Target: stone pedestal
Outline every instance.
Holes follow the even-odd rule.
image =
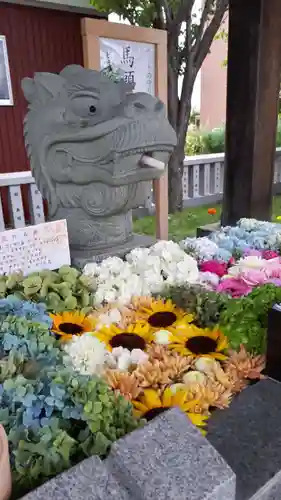
[[[85,254],[85,252],[80,253],[73,251],[71,252],[72,264],[75,267],[82,270],[87,263],[92,262],[100,262],[105,259],[112,256],[117,256],[123,259],[132,249],[139,247],[143,248],[145,247],[149,247],[156,243],[156,239],[150,236],[134,234],[132,239],[127,242],[126,244],[114,247],[113,249],[106,249],[103,251],[99,250],[97,253],[89,252]]]
[[[219,230],[221,226],[220,222],[215,222],[217,223],[214,223],[202,226],[198,228],[197,229],[196,237],[202,237],[209,236],[211,233]]]

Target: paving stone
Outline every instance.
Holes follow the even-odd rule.
[[[208,440],[224,458],[235,473],[237,483],[236,500],[281,500],[281,384],[271,379],[267,379],[249,387],[234,399],[229,409],[215,412],[209,422],[208,429]]]
[[[126,436],[114,444],[107,462],[108,466],[116,476],[119,481],[129,490],[134,500],[235,500],[235,474],[211,445],[191,423],[184,414],[175,408],[164,413],[142,428]]]
[[[49,500],[122,500],[130,500],[127,491],[120,486],[114,477],[110,474],[105,465],[98,457],[91,457],[46,483],[37,489],[25,496],[22,500],[40,500],[44,499]]]

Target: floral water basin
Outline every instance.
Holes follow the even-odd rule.
[[[6,434],[4,429],[0,424],[0,500],[6,500],[9,498],[11,491],[11,473],[9,459],[8,442]]]

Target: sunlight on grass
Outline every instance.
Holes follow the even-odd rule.
[[[219,221],[221,213],[221,205],[212,205],[211,208],[215,208],[217,212],[215,215],[208,214],[209,205],[203,205],[205,206],[193,207],[184,209],[181,213],[174,214],[169,216],[169,237],[175,241],[179,241],[187,236],[195,236],[197,227]],[[134,232],[149,235],[155,235],[155,216],[149,216],[138,220],[134,221]],[[279,195],[273,198],[273,213],[272,220],[276,223],[276,217],[281,214],[281,195]]]

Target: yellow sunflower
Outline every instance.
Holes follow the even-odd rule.
[[[60,314],[54,315],[55,314],[50,314],[51,319],[53,320],[52,332],[59,336],[61,341],[67,341],[71,340],[73,336],[80,336],[85,333],[93,331],[95,327],[95,321],[79,311],[69,312],[65,311]]]
[[[174,329],[170,335],[168,348],[173,350],[185,356],[194,356],[192,357],[204,356],[214,358],[219,360],[223,360],[227,358],[223,351],[228,348],[228,341],[224,334],[217,329],[212,330],[208,329],[201,329],[193,325],[188,325],[186,328]]]
[[[184,326],[190,323],[194,320],[194,315],[186,313],[183,309],[179,308],[169,299],[165,300],[157,299],[151,299],[150,306],[144,307],[140,307],[136,312],[138,318],[148,323],[150,330],[154,332],[161,329],[168,330],[175,328],[177,326]]]
[[[203,427],[207,424],[205,422],[209,416],[198,413],[195,413],[194,410],[198,402],[196,400],[188,401],[188,390],[179,390],[173,393],[170,388],[166,388],[161,396],[158,391],[151,389],[144,390],[143,394],[138,401],[133,401],[134,411],[135,416],[139,418],[145,418],[148,422],[170,408],[177,407],[184,412],[194,425],[199,427]]]
[[[108,350],[112,350],[113,348],[120,347],[126,348],[130,351],[137,349],[146,350],[146,346],[151,342],[151,333],[148,325],[141,322],[137,322],[129,325],[126,328],[122,328],[112,323],[109,327],[104,327],[94,333],[97,338],[106,344]]]

